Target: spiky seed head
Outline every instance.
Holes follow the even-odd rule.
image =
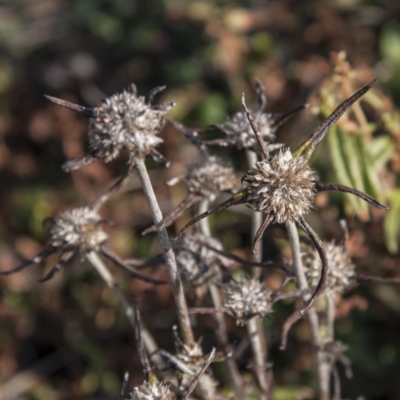
[[[132,90],[128,88],[121,93],[117,93],[103,100],[93,111],[95,118],[90,119],[88,135],[90,150],[107,163],[119,156],[120,152],[124,149],[128,151],[131,156],[143,157],[147,155],[158,145],[162,142],[161,138],[157,136],[165,123],[165,116],[167,112],[173,105],[169,104],[154,106],[147,103],[145,96],[137,96],[136,91]]]
[[[332,293],[342,293],[350,286],[355,275],[355,266],[344,246],[335,244],[333,241],[324,243],[324,245],[327,255],[329,267],[327,278],[326,291]],[[317,251],[313,249],[307,252],[304,256],[304,266],[308,280],[312,286],[316,286],[320,278],[321,270],[321,260]]]
[[[134,388],[131,394],[131,400],[173,400],[177,397],[171,392],[169,388],[169,384],[164,383],[160,382],[149,382],[145,381],[141,386]]]
[[[243,177],[243,181],[247,183],[248,187],[248,195],[247,204],[256,211],[260,211],[272,218],[271,222],[284,223],[287,221],[296,221],[305,214],[309,213],[316,193],[315,188],[315,183],[317,180],[317,174],[310,168],[306,159],[300,155],[292,155],[289,149],[282,149],[270,158],[257,162],[253,168]]]
[[[221,267],[228,265],[228,261],[211,250],[202,243],[206,243],[219,250],[223,250],[222,244],[217,240],[213,238],[209,238],[199,233],[185,234],[182,239],[172,243],[176,254],[177,265],[184,285],[186,290],[191,290],[194,288],[198,297],[204,295],[209,285],[218,282],[221,278]]]
[[[102,220],[97,212],[88,207],[80,207],[62,213],[53,219],[53,225],[50,231],[50,243],[55,247],[63,249],[78,248],[88,251],[93,250],[98,250],[101,245],[107,240],[108,236],[102,229]]]
[[[229,140],[235,143],[238,149],[242,149],[257,148],[257,144],[254,133],[244,112],[237,112],[232,117],[228,117],[227,121],[218,126],[227,134]],[[259,112],[252,113],[254,123],[260,134],[262,139],[266,142],[267,145],[275,140],[275,133],[276,129],[273,125],[272,114]]]
[[[185,179],[187,183],[190,192],[210,201],[214,201],[218,194],[222,192],[233,192],[239,189],[240,183],[238,176],[234,172],[232,168],[226,164],[219,158],[215,156],[202,159],[191,166]]]
[[[177,352],[176,357],[195,373],[198,373],[203,366],[206,359],[201,348],[201,340],[190,345],[181,342],[175,344]],[[208,393],[207,398],[215,398],[218,384],[209,374],[206,373],[201,376],[201,393],[197,386],[194,393],[203,394],[206,389]],[[193,376],[183,372],[180,377],[180,384],[179,389],[184,390],[190,384],[193,379]]]
[[[233,281],[224,285],[225,297],[224,306],[232,317],[235,319],[238,325],[243,325],[250,319],[255,316],[263,317],[272,312],[272,291],[266,289],[264,284],[260,283],[257,279],[251,278],[253,279],[243,279],[240,281]]]

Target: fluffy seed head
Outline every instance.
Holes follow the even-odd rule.
[[[222,192],[232,192],[240,188],[240,183],[237,175],[233,171],[231,167],[225,164],[218,157],[213,156],[206,158],[204,158],[190,167],[188,174],[185,179],[188,185],[190,192],[200,196],[210,201],[214,201],[217,195]]]
[[[257,315],[263,317],[272,312],[272,291],[265,288],[264,284],[261,284],[258,280],[253,278],[254,279],[243,279],[238,282],[236,281],[230,282],[224,285],[225,295],[224,307],[228,310],[229,314],[235,319],[238,325],[244,325],[248,320]]]
[[[76,248],[77,247],[84,250],[96,250],[107,240],[108,236],[103,230],[101,226],[103,222],[97,212],[87,207],[80,207],[62,213],[53,219],[53,225],[50,231],[50,241],[52,246],[64,249]]]
[[[173,400],[177,398],[170,390],[168,384],[160,382],[144,382],[141,386],[134,388],[131,394],[131,400]]]
[[[355,272],[355,266],[345,248],[341,245],[337,245],[332,241],[324,244],[328,259],[329,269],[327,277],[327,283],[326,290],[331,293],[342,293],[350,286],[352,278],[354,278]],[[307,252],[304,256],[304,266],[306,271],[306,275],[311,285],[316,286],[320,278],[321,268],[321,260],[317,251],[313,249]]]
[[[90,120],[88,134],[90,150],[99,157],[103,158],[105,162],[109,162],[117,157],[123,149],[127,150],[131,156],[143,157],[149,154],[156,146],[162,142],[162,139],[157,136],[165,123],[165,116],[167,112],[173,105],[167,104],[159,106],[153,106],[147,103],[145,96],[136,96],[136,91],[130,87],[121,93],[117,93],[105,99],[93,110],[95,117]]]
[[[272,218],[271,222],[284,223],[287,221],[296,221],[300,217],[310,212],[315,195],[315,183],[317,180],[317,175],[309,166],[306,159],[300,155],[293,156],[289,149],[282,149],[270,158],[257,162],[253,168],[242,179],[247,183],[249,192],[247,203],[253,210],[263,212]]]
[[[226,122],[220,125],[220,127],[227,135],[229,140],[236,143],[238,149],[256,148],[258,146],[252,129],[244,112],[238,112],[232,116],[228,118]],[[254,123],[260,134],[262,139],[267,143],[274,141],[276,128],[272,124],[272,114],[258,112],[253,113]]]
[[[184,285],[187,290],[195,290],[198,297],[202,297],[206,292],[208,285],[215,283],[221,279],[221,267],[228,265],[228,261],[202,244],[207,243],[211,246],[219,250],[223,250],[221,243],[215,239],[206,237],[198,232],[191,234],[187,234],[180,240],[173,244],[176,255],[177,264]]]

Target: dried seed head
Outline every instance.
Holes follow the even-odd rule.
[[[337,245],[332,241],[324,244],[328,260],[329,267],[327,278],[326,291],[333,293],[342,293],[350,286],[351,280],[355,275],[355,266],[345,248],[341,245]],[[321,270],[321,259],[316,250],[309,250],[304,257],[304,266],[306,271],[306,275],[311,285],[316,286],[320,278]]]
[[[149,154],[156,146],[162,142],[162,139],[157,136],[165,123],[165,116],[167,112],[173,105],[169,104],[158,106],[153,106],[149,104],[144,96],[137,96],[136,91],[131,86],[121,93],[117,93],[105,99],[96,107],[93,110],[95,117],[90,119],[88,135],[90,150],[98,157],[103,158],[105,162],[109,162],[117,157],[123,149],[127,150],[131,156],[143,157]]]
[[[264,284],[262,284],[256,279],[243,279],[237,283],[236,281],[230,282],[224,285],[225,295],[224,307],[228,310],[229,314],[235,319],[238,325],[244,325],[248,320],[257,315],[263,317],[272,312],[272,291],[265,288]]]
[[[141,386],[134,388],[131,394],[131,400],[173,400],[177,397],[171,392],[169,388],[169,384],[164,383],[160,382],[144,382]]]
[[[97,212],[88,207],[80,207],[62,213],[53,219],[54,223],[50,231],[51,240],[50,241],[52,246],[63,249],[77,248],[78,247],[83,250],[98,250],[101,245],[107,240],[108,236],[103,230],[101,226],[103,222]]]
[[[173,243],[176,254],[177,265],[184,285],[187,290],[191,290],[195,289],[198,297],[204,295],[209,284],[215,283],[221,279],[221,267],[227,266],[229,262],[227,260],[203,245],[203,243],[207,243],[218,250],[224,250],[221,244],[217,239],[210,238],[198,233],[186,234],[181,240]]]
[[[176,357],[186,365],[191,370],[196,374],[202,368],[207,357],[204,356],[201,346],[201,340],[192,345],[188,345],[180,341],[175,343],[177,350]],[[198,385],[195,389],[195,393],[202,394],[203,397],[205,389],[208,393],[207,398],[215,398],[218,384],[211,375],[206,373],[201,376],[200,382],[201,390]],[[190,384],[193,379],[193,375],[182,373],[180,383],[180,390],[184,390]]]
[[[202,159],[191,166],[185,179],[188,185],[190,192],[210,201],[214,201],[217,195],[222,192],[233,192],[239,189],[240,183],[238,176],[233,171],[231,167],[223,163],[222,160],[212,155],[211,157]]]
[[[264,212],[268,217],[272,218],[270,222],[284,223],[287,221],[297,221],[299,217],[310,212],[315,195],[315,183],[317,180],[317,175],[309,166],[306,159],[298,155],[292,155],[289,149],[282,149],[270,158],[257,162],[253,168],[242,178],[248,185],[248,191],[247,204],[256,211]]]
[[[245,149],[249,148],[253,149],[258,147],[253,131],[244,112],[239,112],[228,118],[226,122],[220,125],[219,128],[226,133],[228,141],[234,142],[239,150],[244,148]],[[258,112],[252,114],[254,121],[254,123],[259,132],[261,137],[267,144],[275,140],[275,134],[276,128],[274,125],[273,114]],[[274,147],[276,150],[277,146],[275,143]]]

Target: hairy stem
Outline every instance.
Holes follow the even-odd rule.
[[[156,198],[143,158],[134,157],[135,167],[143,188],[144,193],[150,209],[164,255],[165,260],[168,270],[172,289],[177,309],[178,319],[183,339],[185,343],[191,347],[195,345],[193,333],[190,323],[190,320],[182,283],[177,267],[176,260],[166,228],[163,221],[163,217]]]
[[[316,353],[316,363],[318,386],[318,400],[329,400],[330,368],[324,349],[319,329],[319,323],[317,314],[314,308],[309,308],[306,313],[309,322],[311,333],[311,337]],[[309,288],[301,258],[300,245],[298,233],[295,223],[289,220],[286,225],[292,252],[292,261],[298,289],[305,290]],[[306,304],[310,297],[309,293],[308,294],[303,295],[303,300]]]
[[[238,369],[234,358],[232,354],[232,349],[229,343],[229,339],[224,315],[223,313],[216,313],[215,317],[217,338],[222,346],[225,354],[227,356],[226,361],[229,377],[230,385],[233,389],[238,400],[243,398],[243,381]],[[211,284],[209,287],[209,293],[214,307],[218,310],[222,308],[222,303],[219,291],[215,284]],[[200,221],[200,229],[204,236],[211,237],[211,232],[208,219],[204,219]],[[208,200],[203,200],[199,202],[198,210],[199,214],[203,213],[209,208],[209,204]]]
[[[107,286],[114,294],[120,304],[122,309],[129,321],[133,329],[135,329],[136,323],[134,308],[129,303],[122,292],[119,289],[112,275],[102,260],[96,252],[93,251],[86,254],[87,259],[103,280]],[[158,346],[149,332],[143,322],[140,325],[141,338],[148,354],[153,355],[152,360],[160,367],[164,366],[165,364],[162,358],[157,354]]]
[[[263,331],[262,321],[258,315],[248,321],[247,326],[249,336],[252,348],[256,366],[256,371],[259,382],[262,389],[262,393],[260,399],[263,400],[268,398],[267,394],[269,390],[268,378],[265,372],[265,367],[267,360],[267,347],[266,338]],[[253,211],[251,217],[251,237],[253,242],[263,222],[263,217],[262,213]],[[252,261],[257,262],[262,262],[262,238],[254,244],[252,255]],[[253,167],[257,161],[257,154],[250,150],[246,150],[246,156],[249,169]],[[262,270],[262,267],[252,267],[252,273],[254,278],[260,278]]]

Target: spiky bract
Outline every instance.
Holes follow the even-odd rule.
[[[271,218],[271,222],[284,223],[287,221],[297,221],[299,217],[310,212],[315,195],[315,183],[317,180],[317,174],[310,168],[306,159],[299,155],[292,155],[289,149],[282,149],[270,158],[257,162],[253,168],[243,177],[243,181],[248,184],[248,195],[246,204],[256,211],[261,211]]]
[[[185,179],[188,185],[189,191],[194,194],[206,199],[210,201],[214,201],[218,194],[222,192],[232,192],[240,188],[240,182],[238,177],[230,166],[226,165],[222,160],[215,156],[207,157],[202,159],[191,166]]]
[[[93,110],[95,117],[90,119],[88,134],[90,150],[98,157],[103,158],[105,162],[109,162],[117,157],[124,148],[129,152],[131,158],[134,156],[143,157],[151,153],[152,150],[163,141],[158,135],[165,122],[165,116],[167,112],[172,106],[172,104],[153,106],[147,102],[145,96],[137,96],[135,87],[133,85],[121,93],[117,93],[105,99],[96,107]]]
[[[329,269],[327,277],[326,291],[332,293],[342,293],[350,286],[355,275],[355,266],[344,246],[335,244],[333,241],[324,243],[330,268]],[[321,270],[321,260],[317,251],[313,249],[306,253],[304,257],[304,265],[307,278],[312,286],[316,286],[320,278]]]
[[[78,248],[89,251],[92,250],[98,250],[108,237],[107,233],[102,230],[102,225],[103,221],[96,211],[88,207],[80,207],[62,213],[53,219],[53,225],[50,231],[50,242],[52,246],[63,249]]]
[[[265,288],[264,284],[261,284],[258,280],[253,278],[254,279],[243,279],[240,281],[233,281],[224,285],[225,297],[224,306],[232,317],[235,319],[238,325],[243,325],[250,319],[255,316],[263,317],[272,312],[272,291]]]
[[[164,383],[160,382],[149,382],[145,381],[141,386],[134,388],[131,394],[131,400],[173,400],[177,397],[171,392],[169,388],[169,384]]]

